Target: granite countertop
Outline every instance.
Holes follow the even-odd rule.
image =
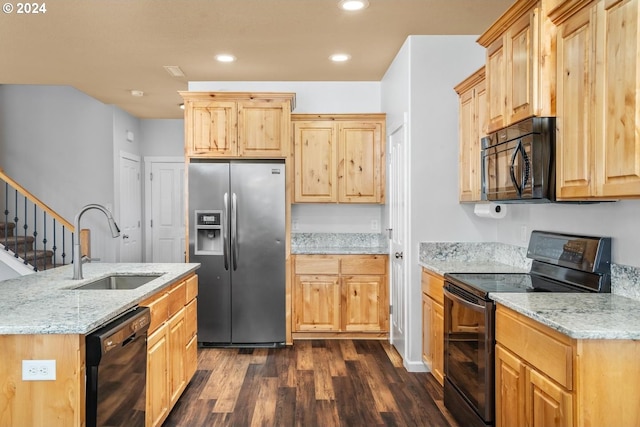
[[[493,293],[489,296],[495,301],[572,338],[579,339],[640,339],[640,301],[613,294],[555,293]]]
[[[384,235],[377,233],[292,233],[291,254],[388,254],[388,249],[387,242],[388,238]]]
[[[68,265],[0,282],[0,334],[88,334],[170,284],[183,278],[195,271],[201,265],[197,263],[87,263],[83,267],[84,280],[72,280],[74,266]],[[71,289],[114,273],[137,275],[163,274],[161,276],[135,289],[129,290],[75,290]]]

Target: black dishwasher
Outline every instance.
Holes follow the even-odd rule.
[[[138,307],[119,317],[86,337],[86,427],[136,427],[145,425],[145,410],[147,349],[146,338],[150,322],[150,310],[146,307]]]

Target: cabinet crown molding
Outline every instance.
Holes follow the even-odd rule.
[[[516,2],[502,15],[477,39],[477,42],[484,47],[487,47],[496,40],[513,24],[528,11],[537,5],[541,3],[541,0],[521,0]]]
[[[291,114],[291,121],[308,121],[319,120],[326,121],[359,120],[363,119],[372,120],[386,120],[386,113],[365,113],[357,114],[347,113],[345,114]]]
[[[454,89],[458,95],[468,90],[480,82],[484,80],[486,76],[485,65],[480,68],[471,75],[454,87]]]
[[[268,102],[279,101],[290,101],[291,105],[291,110],[295,109],[296,93],[280,92],[207,92],[185,91],[177,91],[185,101],[190,100],[195,101],[212,100],[225,101],[252,100]]]

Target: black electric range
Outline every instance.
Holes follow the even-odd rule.
[[[493,426],[495,415],[494,367],[495,327],[495,304],[490,298],[491,293],[505,292],[512,293],[535,292],[576,292],[595,293],[610,292],[611,239],[607,237],[590,237],[538,231],[532,231],[526,257],[533,259],[529,273],[449,273],[444,275],[444,366],[445,374],[444,403],[461,425],[482,427]]]

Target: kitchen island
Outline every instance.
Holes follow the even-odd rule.
[[[188,279],[196,279],[194,273],[200,264],[108,264],[97,263],[84,265],[84,280],[72,280],[72,266],[70,265],[0,282],[0,426],[59,426],[69,427],[85,425],[85,336],[101,326],[139,304],[151,301],[156,296],[179,285],[183,288]],[[111,274],[126,275],[161,275],[136,289],[98,290],[79,290],[73,289]],[[56,364],[56,379],[51,381],[22,381],[22,360],[54,360]],[[198,280],[190,280],[197,285]]]

